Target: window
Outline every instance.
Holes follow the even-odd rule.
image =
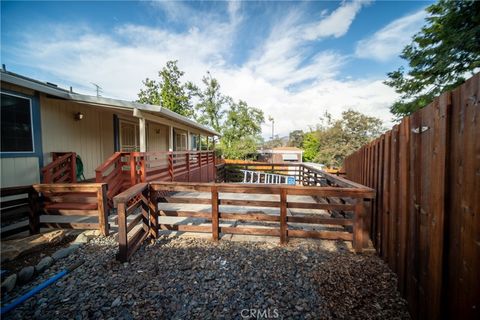
[[[32,115],[31,100],[27,98],[1,92],[1,152],[34,152],[33,133]]]
[[[176,133],[175,136],[175,151],[183,151],[187,150],[187,135],[182,133]]]

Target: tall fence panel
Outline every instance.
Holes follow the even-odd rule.
[[[480,229],[480,74],[476,74],[460,87],[437,98],[428,106],[405,118],[391,130],[354,153],[345,159],[345,167],[347,178],[376,189],[376,197],[370,208],[370,236],[379,254],[398,276],[398,287],[403,296],[407,299],[412,316],[416,319],[458,318],[467,319],[480,319]]]

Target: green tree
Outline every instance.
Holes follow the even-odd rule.
[[[303,143],[304,137],[304,132],[301,130],[295,130],[289,133],[289,137],[288,146],[293,147],[301,148]]]
[[[226,119],[222,132],[222,137],[220,141],[220,148],[224,156],[229,159],[244,159],[251,155],[256,153],[257,145],[260,140],[261,125],[264,121],[264,115],[262,110],[253,107],[249,107],[246,102],[242,101],[236,103],[232,101],[229,111],[227,112]]]
[[[318,132],[316,131],[311,131],[304,134],[304,138],[303,140],[302,147],[304,151],[303,156],[303,160],[307,162],[311,162],[315,160],[318,154],[319,148],[320,147],[318,137]]]
[[[452,89],[465,81],[464,77],[472,75],[480,66],[480,1],[460,0],[455,1],[441,0],[425,9],[428,13],[427,23],[413,38],[412,42],[404,48],[401,57],[407,61],[409,66],[408,73],[402,68],[387,74],[389,78],[385,83],[395,89],[401,96],[399,101],[395,102],[390,111],[400,118],[413,112],[429,104],[435,96]]]
[[[342,118],[333,121],[329,115],[325,126],[319,126],[316,132],[319,145],[318,153],[315,158],[315,162],[322,163],[331,166],[341,166],[344,158],[381,134],[384,129],[381,120],[377,118],[368,116],[356,111],[350,110],[342,112]]]
[[[202,81],[204,85],[204,90],[201,89],[191,82],[187,83],[187,87],[192,96],[198,97],[198,102],[195,106],[196,115],[195,116],[197,122],[208,126],[219,132],[221,131],[224,117],[226,111],[224,107],[231,99],[220,92],[220,85],[217,79],[213,78],[209,71],[207,75],[203,77]]]
[[[187,91],[187,86],[181,82],[181,77],[185,74],[177,66],[177,60],[173,61],[168,61],[163,69],[159,73],[160,80],[158,81],[152,80],[147,78],[143,83],[145,88],[140,90],[137,102],[158,105],[171,110],[181,115],[188,117],[192,117],[194,113],[193,108],[190,102],[190,97]]]

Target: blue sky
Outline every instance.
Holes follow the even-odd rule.
[[[295,129],[305,129],[316,124],[325,110],[338,117],[342,111],[350,108],[379,117],[389,126],[392,119],[387,107],[396,99],[396,94],[382,83],[387,73],[404,64],[398,56],[413,34],[419,31],[424,22],[425,14],[423,9],[432,2],[410,1],[298,1],[228,2],[224,1],[170,2],[134,1],[104,2],[38,2],[1,1],[1,60],[9,70],[44,81],[53,82],[66,87],[73,86],[76,92],[94,94],[93,82],[102,86],[104,96],[130,100],[134,100],[146,77],[154,78],[168,60],[179,60],[179,66],[185,73],[184,79],[199,83],[208,69],[220,82],[224,93],[264,110],[265,114],[275,118],[277,134],[284,135]],[[264,124],[264,137],[270,133],[269,124]]]

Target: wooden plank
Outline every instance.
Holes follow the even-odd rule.
[[[265,201],[245,200],[224,199],[219,199],[220,205],[241,206],[246,206],[267,207],[272,207],[276,208],[280,207],[280,203],[277,201]]]
[[[296,208],[309,209],[330,210],[354,211],[354,205],[347,204],[327,203],[317,203],[295,202],[288,202],[287,205],[288,208]]]
[[[138,194],[140,193],[148,187],[148,183],[140,183],[133,186],[121,193],[114,197],[114,199],[113,199],[115,207],[117,207],[118,203],[123,202],[121,203],[125,203],[127,202]]]
[[[211,199],[209,198],[202,198],[182,197],[178,197],[174,196],[176,197],[165,197],[165,202],[161,202],[164,203],[170,203],[189,204],[211,204]]]
[[[350,233],[345,232],[325,231],[318,231],[296,230],[290,230],[292,229],[288,230],[288,237],[309,238],[321,239],[332,240],[339,240],[352,241],[354,236]]]
[[[124,262],[128,260],[129,255],[128,254],[128,243],[127,238],[128,234],[127,225],[127,218],[125,204],[124,202],[118,202],[116,206],[117,207],[118,221],[118,234],[119,252],[117,257],[120,261]]]
[[[335,225],[339,225],[346,226],[353,225],[353,219],[333,218],[322,217],[308,216],[287,216],[287,220],[288,222],[297,223],[305,223],[318,224]]]
[[[220,227],[220,232],[224,234],[235,234],[254,235],[275,236],[280,236],[280,231],[279,229],[267,228],[258,228],[236,227]]]
[[[67,183],[63,184],[34,184],[32,187],[38,192],[51,192],[55,193],[70,192],[87,192],[89,193],[94,192],[96,193],[98,189],[102,187],[102,183]]]
[[[280,220],[280,216],[276,215],[272,215],[256,213],[230,213],[221,212],[220,215],[220,219],[229,220],[234,220],[255,221],[266,221],[279,222]]]

